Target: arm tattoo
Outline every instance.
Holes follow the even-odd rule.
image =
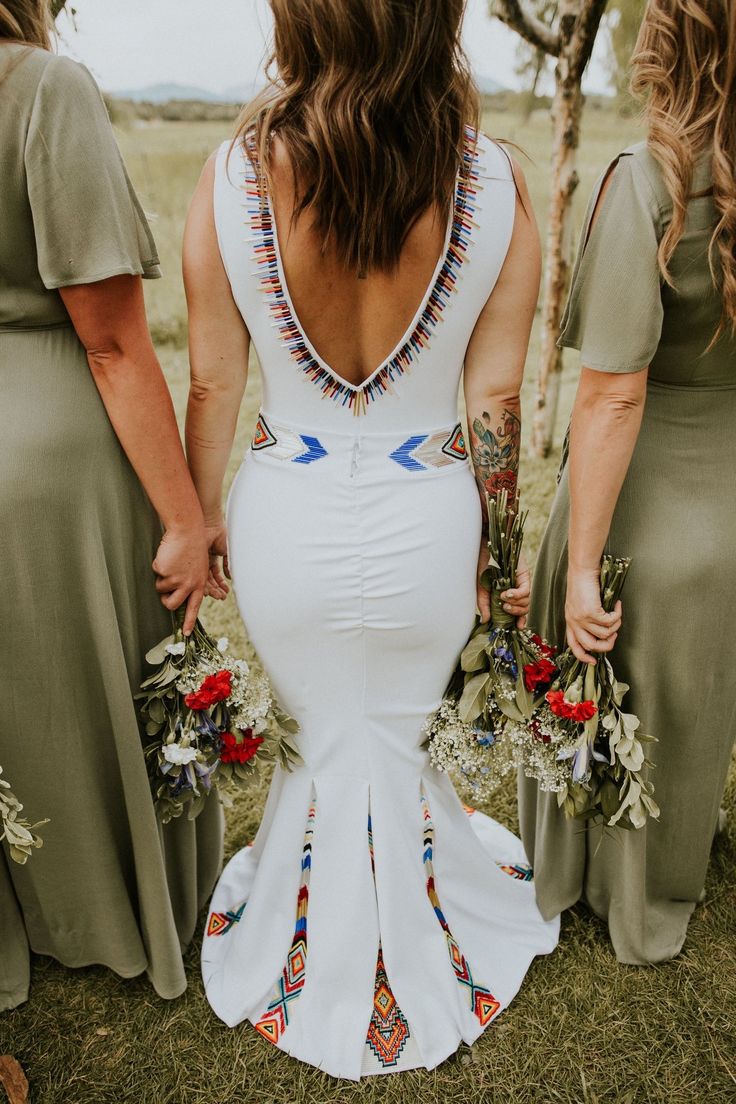
[[[520,454],[521,424],[519,415],[505,407],[501,414],[501,421],[494,431],[491,417],[485,410],[480,418],[473,419],[470,425],[470,451],[485,513],[485,491],[493,498],[502,488],[507,490],[510,503],[516,495]]]

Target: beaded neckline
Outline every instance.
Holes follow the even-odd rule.
[[[394,350],[365,381],[356,386],[341,378],[319,355],[307,339],[292,304],[284,274],[275,223],[268,194],[260,182],[252,161],[244,150],[246,203],[257,277],[279,338],[304,376],[328,398],[359,417],[381,396],[393,390],[393,384],[409,371],[421,352],[430,342],[434,329],[457,287],[458,276],[472,241],[472,230],[479,184],[478,153],[475,131],[466,128],[463,161],[457,176],[452,213],[449,220],[443,251],[416,315]]]

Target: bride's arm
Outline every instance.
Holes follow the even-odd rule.
[[[521,437],[521,413],[520,394],[530,334],[538,299],[541,269],[541,252],[538,232],[523,173],[515,164],[514,169],[518,189],[512,238],[503,267],[493,291],[479,317],[466,354],[464,376],[464,387],[469,435],[470,453],[478,485],[484,519],[486,515],[485,492],[493,495],[505,487],[512,498],[517,488]],[[515,588],[505,593],[505,609],[523,620],[528,608],[530,588],[529,570],[522,559]],[[489,593],[478,584],[478,605],[483,621],[490,618]],[[484,532],[479,559],[479,577],[488,560]]]
[[[214,154],[205,165],[190,206],[184,235],[183,266],[189,321],[189,349],[191,378],[185,432],[187,458],[204,515],[211,551],[211,565],[208,595],[225,598],[227,587],[220,564],[220,557],[224,558],[227,573],[225,526],[222,505],[223,483],[233,443],[239,411],[247,380],[250,337],[233,297],[219,249],[215,227],[213,197],[215,173]]]

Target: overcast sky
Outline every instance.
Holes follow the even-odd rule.
[[[87,64],[105,90],[131,89],[157,83],[194,84],[219,93],[232,86],[251,85],[258,77],[271,24],[267,0],[83,0],[71,0],[77,12],[75,32],[67,16],[60,17],[61,51]],[[476,71],[512,88],[519,82],[514,73],[516,35],[487,16],[487,0],[469,0],[465,26],[465,45]],[[587,85],[588,91],[606,91],[607,84],[600,56],[605,52],[602,42],[589,70]]]

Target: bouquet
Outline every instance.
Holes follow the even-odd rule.
[[[623,700],[630,686],[617,680],[609,659],[602,653],[593,664],[578,661],[569,649],[558,658],[559,675],[540,708],[536,710],[519,742],[522,767],[527,775],[538,780],[541,789],[557,793],[558,803],[569,817],[602,820],[608,825],[635,829],[643,826],[648,818],[658,819],[659,809],[653,797],[654,785],[644,777],[645,769],[654,765],[646,758],[645,746],[656,738],[641,732],[639,718],[623,709]],[[611,612],[619,599],[631,561],[605,555],[601,567],[601,601],[605,612]]]
[[[49,822],[45,820],[32,824],[22,817],[23,806],[14,795],[8,782],[0,776],[0,843],[7,839],[11,859],[20,865],[25,864],[34,848],[41,848],[43,841],[34,830]],[[0,766],[0,775],[3,774]]]
[[[183,637],[181,611],[176,618],[177,630],[149,652],[145,660],[157,670],[142,683],[139,697],[146,735],[152,739],[145,752],[154,801],[159,818],[164,824],[187,811],[188,819],[196,818],[213,789],[225,806],[231,805],[230,792],[243,787],[263,764],[277,762],[288,771],[301,762],[294,740],[299,725],[276,704],[268,678],[228,652],[229,642],[225,637],[215,642],[198,620],[189,638]]]
[[[502,489],[494,499],[487,495],[489,564],[481,576],[481,583],[490,591],[491,611],[490,622],[477,622],[440,706],[425,724],[424,732],[431,762],[440,770],[457,768],[478,798],[493,790],[519,762],[519,740],[515,730],[530,721],[549,687],[559,673],[553,659],[555,650],[537,635],[518,628],[516,618],[503,609],[502,592],[515,584],[521,550],[526,514],[520,514],[517,496],[510,503],[506,489]]]
[[[569,817],[603,821],[608,825],[634,829],[659,816],[652,783],[644,775],[651,765],[644,748],[655,738],[642,732],[639,719],[622,706],[629,686],[617,680],[608,657],[602,653],[592,665],[577,660],[569,648],[556,659],[556,650],[538,635],[516,627],[516,619],[504,611],[501,595],[516,579],[526,516],[518,511],[518,498],[510,505],[505,489],[495,499],[487,498],[489,565],[480,578],[491,594],[491,624],[477,622],[440,706],[423,726],[431,763],[439,770],[457,770],[478,799],[491,792],[512,769],[520,768],[526,776],[538,780],[541,790],[556,793],[559,805]],[[601,567],[601,603],[606,612],[611,612],[619,599],[631,561],[605,555]]]

